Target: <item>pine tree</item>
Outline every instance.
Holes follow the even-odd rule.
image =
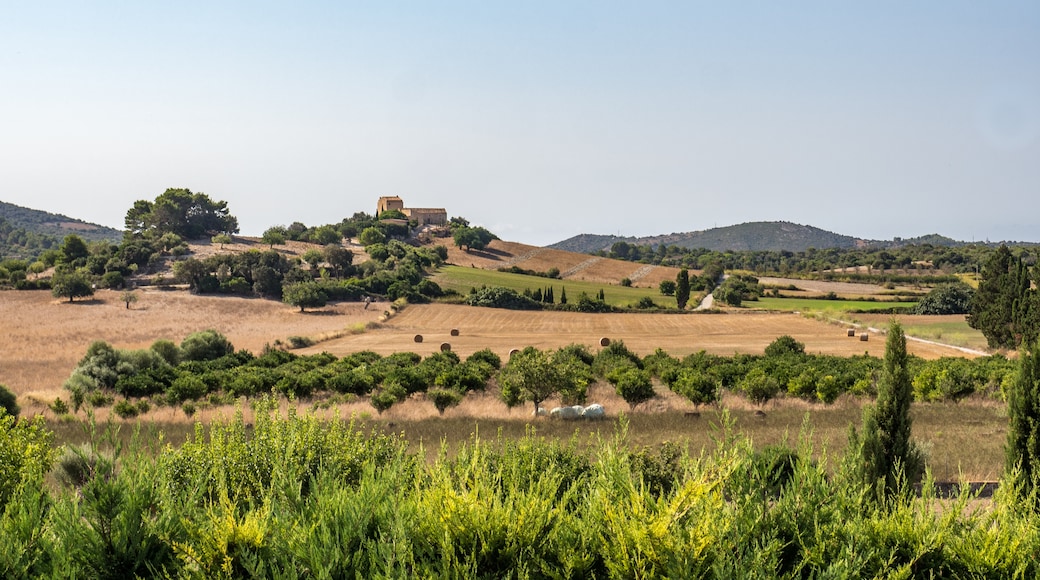
[[[685,309],[690,297],[690,284],[688,271],[684,268],[677,274],[675,295],[678,309],[682,310]]]
[[[875,404],[865,407],[863,416],[862,440],[853,431],[850,442],[857,447],[857,467],[862,483],[875,491],[880,496],[891,497],[902,488],[902,483],[915,481],[923,471],[923,455],[911,438],[911,420],[909,413],[912,395],[912,385],[909,371],[905,336],[900,323],[893,322],[889,327],[882,373],[878,383],[878,396]]]
[[[1025,495],[1032,498],[1035,508],[1037,499],[1034,494],[1040,481],[1040,357],[1036,351],[1038,344],[1033,342],[1030,347],[1021,349],[1019,357],[1018,373],[1008,392],[1008,415],[1009,421],[1007,441],[1005,449],[1005,466],[1007,474],[1017,474],[1017,481]]]
[[[1029,271],[1021,257],[1014,257],[1007,245],[1001,245],[984,264],[978,289],[972,299],[967,319],[969,326],[982,332],[991,348],[1015,348],[1025,341],[1029,342],[1038,335],[1038,312],[1034,305],[1037,299],[1035,291],[1031,290]]]

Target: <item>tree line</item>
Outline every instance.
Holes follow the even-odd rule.
[[[467,393],[499,385],[504,403],[510,406],[529,401],[537,406],[551,396],[561,396],[565,404],[584,403],[588,387],[597,380],[608,383],[633,407],[655,397],[654,380],[697,405],[717,403],[724,391],[738,394],[758,406],[781,396],[828,404],[842,395],[874,396],[883,367],[880,359],[870,356],[840,357],[805,353],[803,345],[786,335],[778,338],[760,355],[741,354],[728,357],[699,352],[678,359],[659,349],[641,358],[617,340],[596,352],[576,344],[552,350],[525,349],[504,362],[491,351],[483,350],[463,360],[448,350],[424,358],[408,351],[384,357],[370,352],[355,353],[339,359],[326,353],[303,356],[272,346],[258,355],[236,350],[224,336],[212,330],[187,336],[179,345],[163,338],[144,350],[121,350],[99,341],[91,345],[64,385],[72,408],[77,411],[85,404],[107,406],[122,398],[122,409],[135,409],[143,399],[150,406],[195,405],[270,394],[295,398],[327,396],[368,397],[379,412],[415,393],[425,393],[441,411],[461,401]],[[1004,400],[1014,377],[1015,364],[1000,354],[972,359],[947,357],[928,361],[909,355],[905,361],[910,397],[919,402],[956,401],[972,395]]]
[[[610,250],[604,250],[594,253],[604,257],[657,265],[702,269],[714,264],[727,270],[744,270],[760,275],[775,275],[789,277],[809,276],[835,280],[870,281],[892,280],[895,270],[902,270],[912,277],[973,273],[997,250],[992,244],[967,244],[959,246],[945,246],[929,244],[911,244],[897,247],[839,248],[808,249],[803,251],[720,251],[663,244],[653,245],[636,244],[620,241],[613,244]],[[1015,248],[1019,252],[1027,253],[1035,249],[1029,246]],[[943,281],[954,281],[944,277]]]

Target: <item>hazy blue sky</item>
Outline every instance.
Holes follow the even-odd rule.
[[[39,2],[6,5],[0,25],[0,200],[119,227],[134,199],[153,199],[168,187],[185,187],[228,201],[245,235],[297,220],[312,225],[335,222],[358,211],[373,212],[379,195],[400,195],[410,207],[442,207],[513,241],[547,245],[579,233],[646,235],[697,230],[749,221],[786,220],[871,239],[939,233],[961,239],[1040,241],[1040,2],[620,2],[598,1],[344,2]]]

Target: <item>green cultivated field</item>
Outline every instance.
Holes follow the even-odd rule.
[[[470,289],[485,286],[498,286],[522,292],[526,289],[533,291],[552,286],[557,304],[560,300],[561,290],[566,289],[568,302],[575,302],[582,292],[594,297],[603,289],[607,304],[619,307],[635,306],[641,298],[649,296],[658,306],[675,308],[675,300],[673,296],[663,296],[657,289],[626,287],[595,282],[552,279],[542,277],[455,266],[442,266],[432,279],[443,288],[454,290],[464,295],[469,293]]]
[[[773,297],[764,297],[755,302],[744,302],[746,307],[770,310],[781,310],[806,312],[811,311],[833,312],[859,310],[863,311],[896,308],[911,308],[917,304],[913,302],[862,301],[850,300],[833,300]]]

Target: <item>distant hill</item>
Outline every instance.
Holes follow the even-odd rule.
[[[717,251],[803,251],[809,248],[823,249],[834,248],[847,249],[861,247],[895,247],[914,244],[928,244],[953,247],[966,244],[944,236],[933,234],[912,238],[897,238],[893,240],[867,240],[830,232],[819,228],[787,222],[751,222],[736,225],[691,232],[639,237],[622,237],[610,235],[581,234],[547,247],[581,253],[592,253],[602,250],[609,251],[614,243],[622,241],[632,244],[656,246],[660,244],[690,248],[701,248]]]
[[[58,247],[66,235],[75,234],[87,241],[103,240],[118,243],[124,235],[121,231],[62,215],[31,209],[0,201],[0,258],[10,258],[31,259],[46,249]]]

